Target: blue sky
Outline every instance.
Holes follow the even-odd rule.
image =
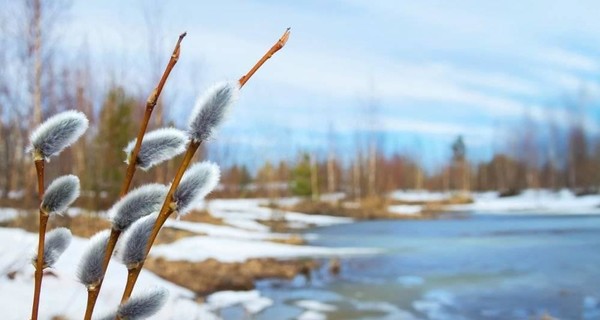
[[[324,152],[328,147],[328,137],[333,130],[338,140],[337,152],[344,153],[355,142],[357,131],[377,133],[385,137],[385,148],[401,150],[421,150],[430,163],[442,162],[449,156],[449,142],[462,133],[473,158],[485,158],[504,145],[506,134],[523,122],[524,113],[539,122],[553,116],[560,125],[568,124],[565,101],[583,92],[589,101],[585,108],[587,129],[593,134],[600,133],[600,109],[595,102],[600,94],[600,3],[593,1],[370,1],[347,0],[327,1],[237,1],[91,1],[75,0],[62,40],[67,47],[80,48],[85,42],[98,66],[111,65],[121,70],[113,76],[145,93],[156,81],[148,77],[148,29],[144,21],[144,14],[159,18],[161,29],[153,36],[159,39],[166,61],[178,33],[187,30],[188,36],[183,43],[181,59],[166,90],[168,114],[182,127],[196,94],[215,81],[240,78],[289,25],[293,32],[286,47],[262,68],[243,90],[240,101],[218,136],[253,158],[264,159],[294,154],[295,149],[305,147]],[[369,105],[376,106],[375,113],[367,111]]]

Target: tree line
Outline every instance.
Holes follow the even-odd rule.
[[[299,150],[295,159],[265,159],[257,167],[238,161],[219,161],[228,164],[223,167],[222,182],[214,196],[233,197],[274,197],[296,195],[317,198],[324,193],[343,192],[353,198],[380,197],[395,189],[407,189],[463,192],[493,190],[509,195],[528,188],[570,189],[579,194],[596,193],[600,184],[600,135],[589,127],[589,100],[580,97],[564,103],[565,107],[548,113],[546,119],[534,119],[525,112],[521,123],[514,127],[507,127],[489,160],[474,160],[464,139],[459,136],[448,146],[448,157],[437,166],[423,164],[426,150],[407,152],[383,150],[381,140],[387,138],[373,133],[357,133],[357,142],[351,150],[335,151],[336,139],[331,138],[329,151]],[[65,48],[60,46],[59,26],[66,24],[70,4],[65,1],[26,0],[5,5],[0,21],[0,76],[0,200],[13,205],[32,205],[35,201],[34,171],[24,153],[30,130],[48,116],[65,109],[81,110],[90,120],[90,133],[57,161],[50,163],[47,170],[53,176],[63,172],[72,172],[81,178],[83,194],[80,205],[95,208],[104,208],[116,198],[124,172],[124,147],[134,137],[151,83],[146,91],[136,92],[115,77],[106,85],[98,74],[84,45],[76,52],[65,56]],[[164,167],[138,175],[134,184],[149,181],[168,182],[165,178],[173,175],[175,163],[171,162]],[[148,39],[149,71],[162,69],[156,37]],[[199,157],[216,157],[236,151],[217,141],[201,152]],[[364,104],[368,122],[376,125],[378,113],[376,100]],[[153,119],[150,129],[167,125],[169,118],[161,111]],[[153,23],[147,27],[152,33],[160,29],[155,20],[149,19]],[[156,110],[162,110],[165,103],[161,98]]]

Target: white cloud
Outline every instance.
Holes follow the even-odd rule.
[[[541,57],[542,59],[556,66],[568,69],[587,72],[598,72],[600,69],[600,65],[596,59],[571,51],[566,50],[561,48],[550,48],[541,52]]]

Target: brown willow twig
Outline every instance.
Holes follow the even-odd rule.
[[[128,165],[125,178],[120,191],[119,198],[121,198],[128,193],[136,168],[137,161],[136,160],[153,111],[157,103],[163,88],[172,70],[179,59],[180,53],[180,45],[187,32],[180,34],[168,63],[157,85],[147,99],[144,117],[137,136],[136,143],[129,157]],[[119,237],[122,231],[112,228],[108,241],[102,267],[102,273],[105,274]],[[98,284],[88,288],[88,297],[86,310],[84,320],[90,320],[103,282],[103,277]]]
[[[45,241],[45,236],[49,214],[40,207],[44,192],[44,159],[37,159],[34,161],[36,169],[38,185],[38,195],[40,203],[39,216],[38,246],[37,256],[35,266],[35,274],[34,278],[35,282],[34,287],[34,294],[33,299],[31,320],[37,320],[38,316],[42,281],[43,275],[43,261]]]
[[[130,297],[145,261],[154,242],[161,228],[167,219],[174,211],[174,204],[173,195],[179,184],[182,177],[190,163],[192,158],[202,141],[198,141],[192,140],[188,146],[186,153],[182,161],[174,178],[165,200],[155,223],[152,231],[147,242],[145,253],[145,257],[143,261],[134,267],[128,270],[128,277],[126,286],[120,303],[124,303]],[[240,89],[264,63],[267,60],[275,53],[283,47],[289,38],[290,28],[288,28],[283,35],[277,42],[252,68],[248,73],[239,79]]]
[[[240,88],[244,86],[245,84],[263,64],[285,45],[289,38],[290,32],[289,26],[284,33],[280,38],[251,69],[248,73],[240,78],[239,81]]]

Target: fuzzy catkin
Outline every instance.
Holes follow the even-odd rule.
[[[124,149],[124,152],[128,155],[125,162],[129,164],[129,161],[135,161],[136,166],[142,170],[146,170],[162,162],[170,159],[180,154],[185,151],[188,140],[187,134],[180,130],[173,128],[161,128],[147,133],[142,141],[141,147],[136,160],[130,159],[131,153],[133,150],[137,141],[137,138],[131,141]]]
[[[88,119],[84,114],[78,111],[70,110],[55,115],[51,117],[44,122],[33,131],[30,137],[30,144],[27,150],[33,152],[34,156],[48,161],[51,156],[57,155],[65,148],[69,146],[79,139],[80,136],[84,133],[88,126]]]
[[[56,262],[69,245],[72,239],[72,235],[70,230],[66,228],[60,227],[62,228],[57,228],[50,231],[46,234],[45,239],[43,259],[43,264],[44,268],[53,267]],[[34,264],[37,259],[37,253],[33,258]]]
[[[76,200],[80,192],[80,187],[79,178],[74,175],[65,175],[54,180],[48,187],[43,196],[41,207],[44,210],[49,214],[56,213],[62,213]]]
[[[79,281],[87,287],[93,286],[99,283],[103,276],[102,264],[105,255],[109,237],[110,235],[110,230],[104,230],[95,234],[90,240],[87,248],[82,257],[79,265],[77,274]]]
[[[140,218],[159,210],[166,196],[168,189],[165,185],[154,183],[156,184],[148,184],[137,188],[130,192],[113,206],[109,211],[109,215],[111,219],[114,229],[121,231],[125,230],[134,222]]]
[[[197,100],[189,125],[189,133],[191,138],[197,142],[206,140],[211,136],[216,128],[223,120],[229,108],[237,99],[239,92],[239,83],[235,82],[221,82],[211,87]]]
[[[150,317],[158,312],[166,302],[168,295],[168,291],[163,288],[155,288],[144,293],[133,296],[120,306],[117,313],[121,318],[134,320],[143,319]]]
[[[220,171],[218,166],[211,162],[204,161],[193,165],[186,171],[181,180],[181,181],[173,195],[173,199],[176,205],[176,211],[181,215],[187,214],[193,207],[196,202],[202,199],[215,188],[218,183],[220,176]]]
[[[145,259],[145,252],[148,240],[158,216],[157,212],[139,219],[131,225],[125,233],[121,242],[120,249],[120,257],[122,262],[126,265],[128,269],[135,267]]]

